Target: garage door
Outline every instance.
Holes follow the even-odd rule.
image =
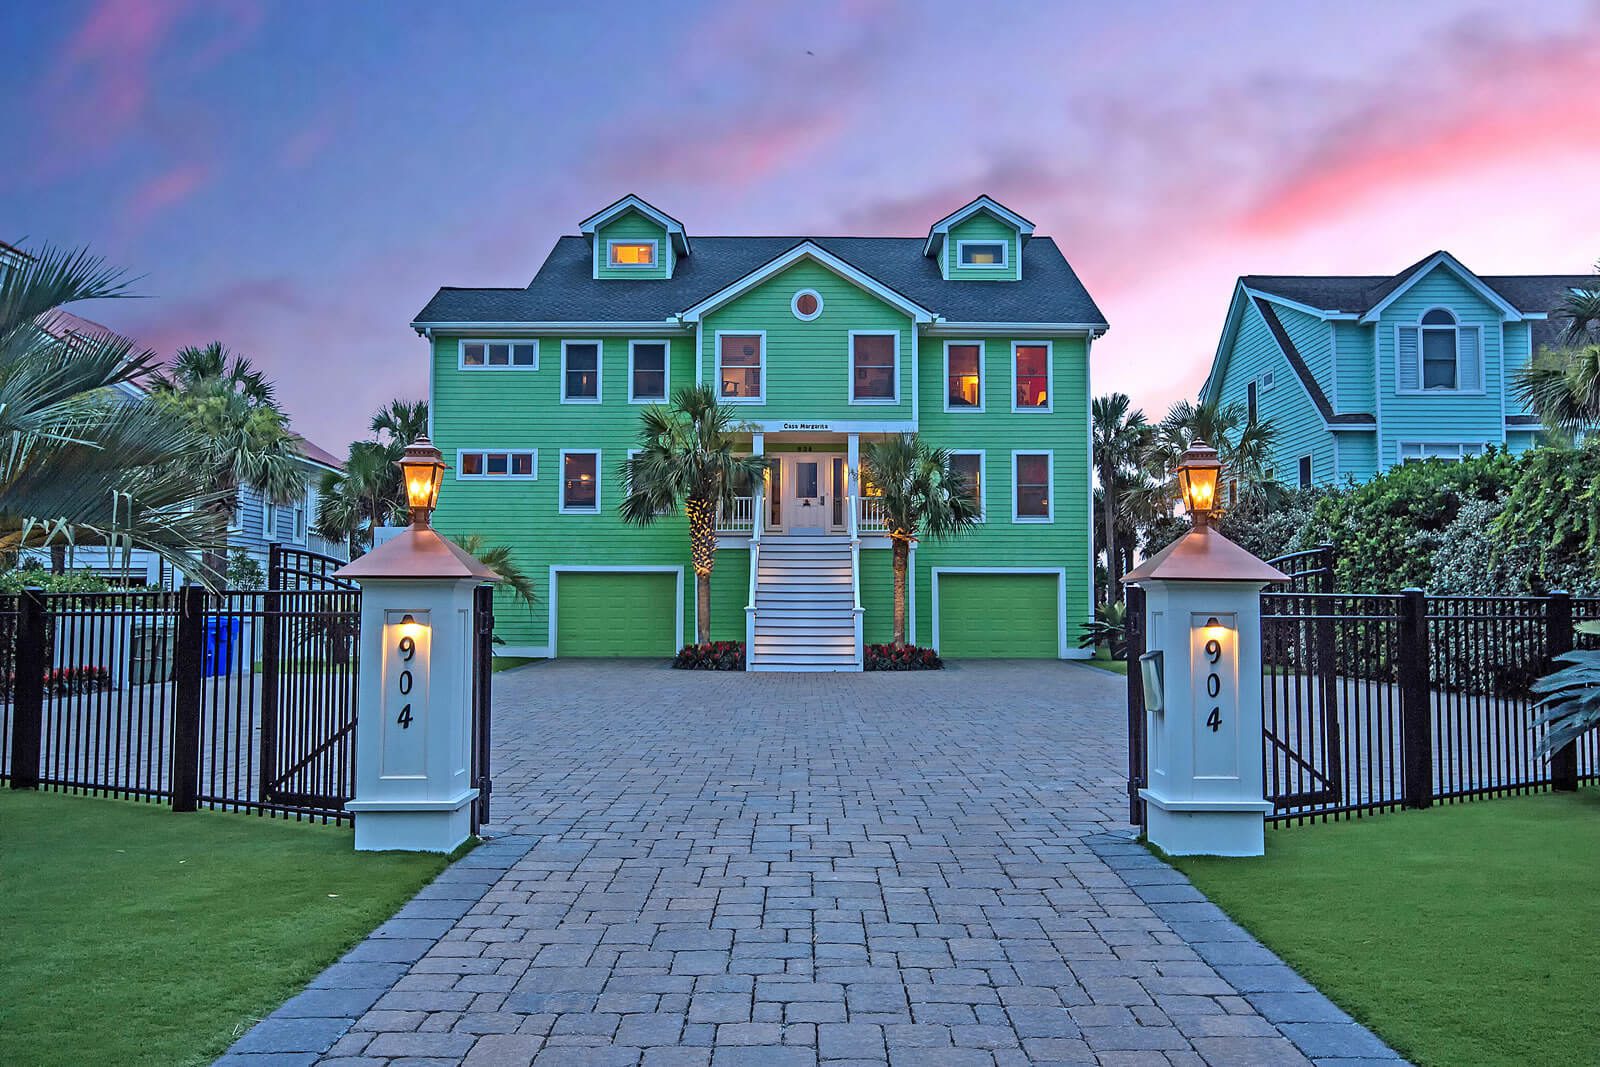
[[[1058,630],[1058,576],[1051,574],[942,574],[937,577],[941,656],[948,658],[1055,658],[1059,655]]]
[[[557,573],[557,616],[556,655],[560,657],[668,657],[676,653],[677,574],[666,572],[626,573],[611,572]]]

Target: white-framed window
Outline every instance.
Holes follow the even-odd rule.
[[[609,267],[619,269],[651,269],[657,265],[658,242],[652,239],[648,240],[607,240],[607,262]]]
[[[278,539],[276,527],[278,513],[280,509],[271,500],[264,500],[262,506],[262,536],[269,541]]]
[[[1012,520],[1017,523],[1053,523],[1053,452],[1019,450],[1012,453]]]
[[[1261,373],[1258,379],[1261,392],[1269,391],[1275,383],[1275,371],[1268,370]]]
[[[812,321],[819,317],[823,310],[823,299],[820,293],[813,289],[801,289],[795,293],[791,301],[791,310],[795,317],[803,321]]]
[[[765,375],[765,331],[733,332],[718,331],[715,335],[717,384],[719,400],[732,403],[763,403]]]
[[[982,413],[985,408],[983,377],[985,356],[985,343],[981,341],[964,341],[946,340],[943,347],[944,378],[946,383],[944,410],[948,412],[967,412]]]
[[[985,450],[954,450],[951,454],[951,469],[963,479],[978,511],[978,521],[983,522],[986,518],[985,489]]]
[[[599,514],[601,505],[601,450],[569,450],[563,449],[560,453],[561,482],[558,511],[563,514]]]
[[[899,331],[849,331],[851,372],[849,403],[897,403],[899,379]]]
[[[509,480],[536,480],[538,472],[537,449],[462,449],[457,451],[456,480],[500,479]]]
[[[1051,399],[1053,391],[1053,344],[1049,341],[1016,341],[1011,344],[1012,386],[1012,412],[1052,412]]]
[[[957,240],[957,265],[963,268],[994,269],[1006,269],[1008,265],[1008,242],[1001,240]]]
[[[597,340],[572,341],[562,341],[561,360],[562,382],[561,403],[600,403],[602,395],[602,342]]]
[[[295,502],[293,509],[293,522],[294,538],[297,543],[305,543],[308,532],[309,490]]]
[[[666,401],[669,390],[669,343],[666,339],[654,340],[637,340],[629,342],[629,403],[649,403]]]
[[[538,370],[539,343],[537,339],[464,339],[459,340],[458,367],[464,370]]]
[[[1415,325],[1401,324],[1396,327],[1396,389],[1402,393],[1479,393],[1483,391],[1483,376],[1481,364],[1481,330],[1478,326],[1461,324],[1455,314],[1446,307],[1434,307],[1423,312]]]
[[[1466,457],[1477,453],[1483,448],[1482,444],[1463,442],[1414,442],[1400,441],[1398,445],[1398,458],[1401,463],[1421,461],[1425,459],[1439,459],[1448,462],[1457,462]]]
[[[1439,308],[1428,311],[1421,317],[1421,386],[1424,390],[1437,389],[1455,390],[1459,388],[1458,337],[1456,317],[1446,309]]]

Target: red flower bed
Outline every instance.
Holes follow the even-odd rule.
[[[867,645],[863,668],[868,671],[890,671],[935,670],[943,668],[943,662],[934,650],[908,645],[897,648],[890,644]]]
[[[736,671],[745,669],[745,650],[743,642],[721,641],[702,644],[689,644],[680,649],[673,663],[674,669],[697,670],[715,670]]]
[[[45,695],[67,695],[105,690],[111,688],[112,680],[109,668],[98,666],[53,668],[45,673],[43,687]],[[10,700],[14,690],[15,676],[12,672],[0,678],[0,699]]]

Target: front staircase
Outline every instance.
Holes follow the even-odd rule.
[[[852,548],[848,539],[798,536],[769,536],[759,540],[752,637],[746,669],[756,671],[859,671]]]

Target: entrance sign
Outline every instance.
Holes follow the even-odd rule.
[[[410,611],[386,611],[384,646],[386,651],[383,688],[385,704],[379,719],[382,732],[382,772],[384,778],[419,777],[425,773],[425,740],[429,718],[429,690],[432,638],[429,612],[421,608]]]
[[[1221,619],[1214,615],[1191,617],[1191,662],[1199,666],[1191,675],[1194,687],[1193,704],[1202,717],[1195,732],[1194,767],[1197,778],[1238,779],[1238,732],[1239,714],[1238,700],[1237,619],[1231,615]]]

